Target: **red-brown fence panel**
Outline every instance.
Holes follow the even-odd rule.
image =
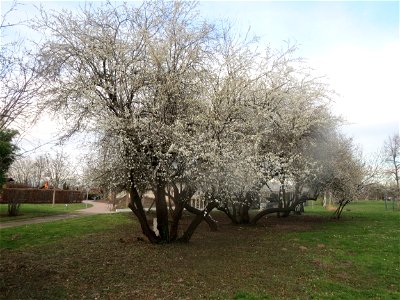
[[[80,191],[68,190],[49,190],[30,188],[5,188],[2,195],[1,200],[2,203],[7,203],[10,201],[16,201],[19,203],[53,203],[53,194],[55,191],[55,203],[80,203],[84,198],[84,193]]]

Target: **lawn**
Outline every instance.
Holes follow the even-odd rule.
[[[103,232],[111,229],[120,224],[125,224],[131,221],[131,218],[126,214],[114,214],[112,218],[104,214],[91,216],[79,217],[57,221],[26,225],[15,227],[0,229],[0,249],[6,249],[31,248],[40,245],[45,245],[53,243],[61,243],[62,240],[71,241],[71,236],[75,238],[98,232]]]
[[[74,203],[72,204],[55,204],[54,206],[51,204],[21,204],[20,209],[20,215],[13,217],[9,217],[7,213],[8,205],[6,204],[0,204],[0,221],[1,223],[5,222],[25,220],[38,217],[45,217],[47,216],[64,214],[73,212],[77,210],[93,206],[90,204],[87,205],[83,203]]]
[[[385,211],[383,202],[359,202],[350,205],[340,221],[331,220],[328,213],[318,206],[307,207],[305,215],[279,219],[273,216],[263,219],[257,227],[232,226],[221,214],[215,216],[219,221],[219,232],[210,232],[203,223],[189,244],[152,245],[137,238],[141,236],[138,224],[129,214],[116,214],[84,217],[55,222],[1,230],[0,297],[4,299],[175,299],[400,299],[400,268],[399,211]]]

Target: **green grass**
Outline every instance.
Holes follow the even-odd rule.
[[[399,211],[386,210],[383,201],[361,201],[350,204],[342,214],[343,220],[328,222],[318,231],[303,232],[295,235],[291,234],[292,238],[297,238],[301,244],[314,249],[320,247],[322,250],[312,255],[316,264],[323,267],[319,268],[320,274],[315,284],[328,292],[321,293],[325,298],[332,299],[336,298],[359,299],[399,299],[400,265],[400,215]],[[314,212],[324,213],[320,207],[316,207]],[[313,212],[312,207],[309,211]]]
[[[90,204],[87,205],[83,203],[75,203],[67,205],[61,204],[55,204],[54,206],[51,204],[21,204],[20,209],[20,215],[13,217],[9,217],[7,209],[8,208],[7,204],[0,204],[0,221],[1,223],[5,222],[25,220],[38,217],[45,217],[47,216],[64,214],[73,212],[77,210],[93,206]]]
[[[210,232],[206,224],[202,224],[189,244],[154,245],[137,240],[141,233],[138,223],[130,218],[131,214],[118,214],[91,216],[44,224],[40,224],[0,230],[2,244],[9,246],[0,250],[0,299],[76,299],[87,298],[110,299],[350,299],[400,299],[400,241],[399,236],[400,211],[385,211],[383,202],[360,202],[349,205],[341,220],[330,220],[331,212],[327,212],[318,206],[307,206],[305,215],[279,219],[273,216],[263,219],[258,226],[233,226],[221,215],[216,215],[219,221],[219,232]]]
[[[87,234],[106,231],[112,229],[117,225],[124,224],[131,221],[127,214],[123,214],[104,214],[80,217],[71,219],[67,219],[51,222],[26,225],[15,227],[5,228],[0,230],[0,248],[5,248],[12,249],[23,248],[47,244],[57,242],[63,239],[74,237],[78,237]]]

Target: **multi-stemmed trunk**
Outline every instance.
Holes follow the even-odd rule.
[[[151,228],[147,219],[147,217],[142,204],[141,198],[137,190],[133,180],[131,180],[132,184],[131,185],[130,194],[131,202],[129,203],[129,207],[133,212],[137,218],[141,226],[142,232],[148,239],[152,243],[168,243],[170,240],[168,218],[168,209],[167,204],[165,200],[165,184],[160,179],[157,183],[155,194],[156,211],[158,236],[156,234]]]
[[[313,201],[317,200],[318,195],[317,195],[310,197],[304,195],[300,197],[296,197],[294,201],[289,205],[285,208],[279,208],[281,207],[275,208],[270,208],[262,210],[262,211],[255,215],[253,219],[251,220],[251,224],[255,224],[263,217],[269,214],[276,213],[278,213],[282,215],[288,215],[295,210],[297,206],[302,204],[309,200],[313,200]]]
[[[194,194],[195,190],[191,188],[191,187],[187,185],[183,187],[182,185],[180,189],[175,183],[172,183],[173,193],[170,197],[174,204],[174,208],[172,211],[172,220],[170,228],[170,237],[171,241],[175,241],[178,237],[179,222],[182,218],[185,205],[191,198]],[[168,194],[172,191],[168,190]]]
[[[241,224],[248,224],[250,221],[250,216],[249,214],[250,206],[244,203],[241,206],[240,204],[239,215],[239,220]]]
[[[18,216],[19,214],[20,203],[17,200],[13,199],[8,201],[8,216],[13,216],[11,217]]]
[[[168,206],[166,200],[166,183],[161,178],[157,178],[156,186],[154,191],[155,199],[158,235],[155,232],[150,226],[145,213],[138,190],[135,185],[133,174],[130,177],[131,181],[130,194],[131,201],[129,204],[129,208],[133,211],[139,222],[143,233],[151,243],[167,243],[175,241],[188,242],[200,223],[205,220],[213,231],[217,230],[216,223],[210,218],[209,214],[213,208],[217,207],[217,203],[209,203],[204,210],[199,210],[192,207],[187,203],[194,194],[194,189],[186,188],[180,191],[175,185],[173,199],[175,208],[172,212],[172,221],[169,227],[169,221]],[[181,238],[178,238],[178,233],[179,223],[182,218],[184,208],[195,215],[195,218],[191,222]]]
[[[206,216],[208,216],[211,211],[216,207],[218,206],[218,202],[210,202],[212,203],[208,203],[205,209],[196,215],[184,233],[183,236],[178,239],[178,241],[183,242],[189,242],[189,241],[197,228]]]
[[[211,217],[209,213],[212,212],[210,211],[209,210],[208,214],[204,215],[204,211],[191,206],[186,202],[184,204],[184,208],[189,212],[195,215],[202,215],[204,220],[209,226],[211,231],[217,231],[218,229],[217,223]]]
[[[228,218],[232,221],[232,223],[237,225],[240,224],[248,224],[250,221],[250,214],[249,216],[250,205],[244,201],[240,203],[231,204],[231,211],[228,205],[218,208],[221,211],[225,213]]]
[[[338,219],[340,219],[342,212],[345,206],[349,203],[351,202],[348,200],[343,199],[339,201],[339,205],[335,211],[334,214],[333,218]]]
[[[183,214],[183,210],[186,209],[190,213],[195,215],[195,221],[197,216],[201,216],[206,221],[209,226],[211,231],[217,231],[217,225],[215,221],[210,217],[209,213],[210,211],[206,214],[204,214],[204,210],[200,210],[196,208],[189,205],[189,201],[195,193],[195,189],[194,189],[187,185],[179,190],[177,186],[174,183],[173,188],[174,194],[172,198],[174,202],[175,208],[172,214],[172,221],[170,229],[170,238],[172,242],[178,239],[178,234],[179,222],[181,219]],[[185,232],[184,235],[192,237],[193,233],[190,233],[194,225],[192,224],[185,230],[190,232]],[[182,242],[186,239],[181,239]]]
[[[240,192],[236,193],[232,199],[228,202],[224,202],[224,205],[219,207],[218,209],[226,214],[233,224],[250,224],[250,209],[255,202],[259,202],[259,199],[257,195],[257,192],[253,191],[248,191],[246,192]]]

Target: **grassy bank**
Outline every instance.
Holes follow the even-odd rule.
[[[233,226],[221,215],[216,216],[219,220],[219,231],[213,233],[203,223],[189,244],[153,245],[136,239],[141,235],[139,225],[126,214],[117,214],[66,220],[63,229],[59,222],[54,223],[64,233],[62,237],[55,235],[51,241],[36,242],[49,233],[50,229],[43,226],[42,232],[29,242],[13,245],[14,249],[2,249],[0,265],[0,297],[7,299],[66,299],[96,298],[101,299],[340,299],[398,299],[400,295],[400,272],[399,213],[382,209],[382,203],[370,202],[361,202],[350,205],[340,221],[333,220],[319,206],[307,207],[305,215],[278,219],[273,216],[263,219],[259,225],[254,227]],[[2,229],[1,234],[1,244],[11,238],[9,229]],[[38,226],[33,232],[40,232]]]
[[[55,204],[54,206],[51,204],[21,204],[20,209],[20,215],[13,217],[9,217],[7,210],[8,208],[7,204],[0,204],[0,222],[5,222],[14,221],[25,220],[38,217],[44,217],[54,215],[58,215],[73,212],[77,210],[93,206],[90,204],[87,205],[83,203],[75,203],[67,205],[61,204]]]

